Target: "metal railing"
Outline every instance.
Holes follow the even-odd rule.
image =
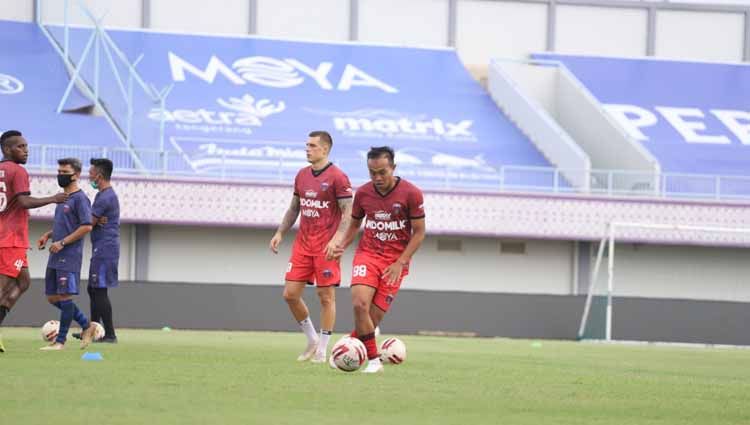
[[[629,196],[649,198],[674,198],[716,200],[750,200],[750,176],[715,175],[619,170],[590,170],[590,186],[588,190],[575,187],[563,177],[567,173],[584,171],[548,167],[505,165],[499,167],[492,174],[486,171],[474,178],[471,169],[452,167],[415,167],[404,164],[398,168],[401,175],[416,182],[425,189],[457,191],[560,193],[607,196]],[[31,145],[27,169],[53,173],[57,167],[57,159],[65,157],[78,157],[86,164],[89,158],[104,157],[113,160],[116,175],[139,175],[157,177],[187,177],[210,180],[289,184],[299,169],[307,164],[304,160],[279,159],[278,161],[260,160],[249,163],[227,155],[207,157],[198,168],[195,161],[176,150],[162,151],[155,149],[132,149],[92,146]],[[349,173],[354,184],[361,184],[367,178],[364,160],[339,160],[333,158],[337,165]]]

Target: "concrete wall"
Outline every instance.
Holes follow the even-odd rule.
[[[570,4],[555,1],[471,0],[318,0],[223,0],[219,8],[216,3],[200,0],[85,0],[98,15],[108,12],[104,25],[135,28],[232,34],[255,34],[274,37],[345,41],[349,40],[415,46],[455,46],[466,64],[487,64],[492,57],[525,58],[530,52],[550,50],[565,53],[631,56],[652,55],[700,60],[737,61],[747,59],[745,9],[717,1],[705,0],[703,5],[666,2],[635,2],[631,5],[613,0],[583,1]],[[0,11],[0,19],[33,20],[34,0],[5,0]],[[42,16],[46,22],[62,22],[64,1],[60,0],[42,0]],[[70,23],[86,22],[76,6],[69,14]]]
[[[484,294],[457,292],[402,290],[381,326],[385,334],[409,334],[429,332],[458,332],[484,336],[565,339],[575,339],[584,301],[583,296],[563,296],[508,294]],[[110,291],[116,327],[158,328],[170,326],[176,329],[207,329],[299,331],[281,297],[281,286],[260,286],[148,283],[129,283]],[[750,335],[746,330],[750,315],[747,304],[722,302],[616,298],[613,338],[621,340],[637,340],[750,345]],[[34,282],[32,288],[20,301],[5,321],[6,326],[40,326],[46,321],[57,317],[58,311],[45,303],[42,282]],[[348,289],[338,289],[337,294],[337,320],[335,329],[337,333],[349,332],[353,325]],[[308,290],[305,295],[315,324],[319,323],[319,311],[313,290]],[[77,304],[88,312],[88,298],[85,294],[77,297]]]
[[[581,260],[576,253],[576,244],[570,241],[516,240],[428,235],[421,249],[414,258],[410,275],[405,281],[404,288],[431,291],[565,295],[577,293],[577,286],[586,281],[579,276],[587,266],[583,260],[594,266],[597,244]],[[278,255],[271,254],[267,246],[273,230],[159,225],[149,225],[148,237],[134,245],[133,225],[124,225],[122,229],[122,251],[120,263],[120,274],[123,280],[134,280],[135,245],[147,245],[148,251],[144,262],[145,280],[152,282],[180,282],[214,284],[265,285],[281,283],[295,234],[290,234],[284,242]],[[615,294],[626,297],[661,298],[750,302],[750,249],[650,245],[617,243],[615,255]],[[34,249],[29,254],[32,276],[42,278],[46,266],[47,252]],[[342,260],[343,285],[348,287],[353,247]],[[49,223],[33,221],[30,232],[33,241],[48,228]],[[602,267],[596,288],[603,289],[606,281],[606,267]],[[83,274],[87,277],[90,248],[87,240]]]

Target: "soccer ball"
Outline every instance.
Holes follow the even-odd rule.
[[[91,325],[95,327],[94,337],[93,339],[94,341],[98,341],[102,339],[105,335],[105,330],[103,326],[98,322],[91,322]]]
[[[406,360],[407,354],[405,343],[397,338],[391,337],[384,340],[380,347],[381,359],[384,363],[395,364],[401,364]]]
[[[49,342],[53,341],[57,338],[59,331],[60,323],[56,320],[50,320],[43,325],[41,329],[41,335],[43,340]]]
[[[336,343],[333,347],[331,354],[334,363],[338,369],[348,372],[356,371],[367,359],[366,349],[364,345],[359,339],[351,337],[344,337]]]

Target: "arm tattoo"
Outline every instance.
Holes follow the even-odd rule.
[[[352,198],[344,198],[338,200],[338,205],[342,213],[341,220],[338,227],[336,233],[342,235],[346,232],[350,224],[352,217],[351,218],[352,204]]]
[[[294,196],[287,210],[277,231],[283,235],[293,226],[296,221],[299,214],[300,208],[300,201],[298,196]]]

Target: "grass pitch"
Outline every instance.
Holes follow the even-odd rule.
[[[37,328],[4,328],[3,335],[8,352],[0,355],[0,424],[105,424],[303,424],[307,425],[416,424],[750,424],[750,350],[580,344],[568,342],[489,339],[467,339],[403,336],[409,357],[404,365],[387,367],[384,374],[375,376],[335,371],[323,365],[295,362],[305,337],[295,333],[225,332],[119,330],[120,345],[93,344],[88,351],[102,352],[104,362],[81,361],[82,352],[72,340],[64,352],[39,352],[42,343]]]

